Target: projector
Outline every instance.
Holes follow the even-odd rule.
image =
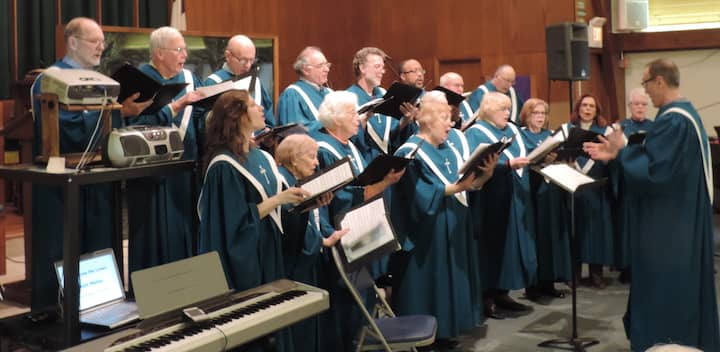
[[[113,130],[108,137],[108,157],[114,167],[127,167],[178,160],[182,157],[184,151],[184,147],[182,139],[177,128],[173,127],[137,125]]]
[[[45,70],[42,74],[41,92],[56,94],[60,103],[71,105],[75,104],[88,105],[98,105],[103,104],[109,99],[116,100],[120,92],[120,84],[116,81],[102,74],[95,71],[82,69],[63,69],[52,67]]]

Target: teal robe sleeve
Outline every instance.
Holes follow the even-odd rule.
[[[279,125],[283,125],[291,123],[297,123],[306,127],[310,130],[315,130],[321,128],[320,122],[316,120],[300,95],[292,89],[286,89],[279,98],[277,115]]]
[[[200,220],[199,253],[218,251],[230,287],[239,291],[249,289],[262,284],[260,261],[258,254],[258,247],[260,232],[260,220],[257,205],[247,201],[250,186],[230,164],[223,162],[219,162],[211,167],[206,177],[201,196],[199,210]]]

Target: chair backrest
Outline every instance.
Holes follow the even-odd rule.
[[[357,351],[384,349],[389,352],[395,348],[415,351],[415,346],[424,346],[434,342],[436,329],[436,322],[433,316],[420,316],[396,317],[391,308],[375,284],[373,279],[366,268],[351,272],[347,272],[342,259],[338,251],[338,245],[331,248],[333,258],[341,278],[346,285],[367,323],[363,326],[358,342]],[[360,292],[371,288],[377,297],[379,307],[370,313],[366,307]],[[398,343],[394,345],[392,333],[388,336],[382,331],[398,331],[397,326],[403,326],[403,335]],[[374,315],[379,310],[387,317],[376,321]],[[366,336],[374,338],[371,346],[364,346]],[[416,332],[412,331],[415,322],[419,322]],[[382,322],[382,327],[377,323]]]

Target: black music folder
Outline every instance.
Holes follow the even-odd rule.
[[[599,142],[598,136],[602,134],[576,127],[570,129],[566,138],[561,147],[556,150],[557,156],[556,160],[562,161],[567,160],[574,160],[580,156],[589,157],[589,156],[583,149],[583,144],[587,142]]]
[[[297,123],[289,123],[289,124],[277,126],[275,127],[266,129],[255,135],[254,139],[256,143],[260,144],[269,139],[276,139],[281,140],[286,137],[293,134],[306,134],[308,131],[306,127]]]
[[[140,92],[140,96],[136,100],[136,102],[144,102],[153,98],[153,103],[139,114],[153,114],[172,101],[187,85],[187,83],[174,83],[162,84],[130,64],[126,63],[113,73],[111,78],[119,82],[121,87],[118,102],[122,103],[126,98],[135,93]]]
[[[394,117],[399,119],[403,117],[400,107],[402,104],[407,102],[414,104],[418,98],[422,93],[422,89],[409,85],[398,82],[394,82],[383,97],[381,102],[372,109],[366,110],[372,112]]]
[[[204,95],[204,98],[192,103],[191,105],[203,108],[207,110],[210,110],[221,94],[227,91],[235,89],[236,90],[249,90],[249,86],[253,76],[255,75],[255,71],[250,71],[231,80],[227,80],[214,85],[198,87],[194,90]],[[260,101],[255,103],[260,104]]]
[[[376,157],[352,183],[352,185],[359,186],[365,186],[374,184],[381,181],[386,176],[390,170],[400,170],[406,167],[413,158],[408,158],[385,154],[381,154]]]
[[[646,131],[639,131],[635,133],[628,136],[628,145],[639,144],[643,144],[646,136]]]
[[[328,192],[333,192],[351,183],[355,178],[355,172],[349,157],[341,159],[324,169],[319,171],[308,177],[298,181],[296,186],[309,192],[310,196],[300,203],[289,209],[289,211],[298,212],[303,212],[318,208],[317,201],[320,196]]]
[[[339,249],[339,253],[348,271],[358,270],[376,260],[401,248],[391,222],[382,193],[339,215],[335,218],[335,229],[351,229],[336,245]]]
[[[470,156],[460,168],[457,173],[462,175],[456,183],[458,183],[470,176],[471,172],[478,174],[479,170],[478,169],[487,158],[492,154],[499,154],[511,145],[514,141],[514,137],[510,138],[504,137],[499,141],[492,144],[479,144]]]
[[[431,90],[441,91],[441,92],[445,93],[448,104],[454,106],[458,107],[465,98],[464,96],[444,87],[440,86],[437,86]]]

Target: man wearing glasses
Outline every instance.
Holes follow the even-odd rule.
[[[32,310],[39,310],[57,304],[57,282],[51,264],[63,257],[63,200],[62,191],[58,188],[35,183],[32,186],[33,246],[32,269]],[[81,237],[80,242],[80,252],[88,252],[111,247],[110,237],[101,235],[107,233],[112,226],[110,208],[112,187],[108,184],[85,185],[80,188]],[[105,39],[102,29],[93,19],[78,17],[68,22],[64,30],[65,56],[50,67],[62,69],[82,69],[91,70],[99,65],[105,45]],[[98,136],[92,137],[100,115],[100,111],[68,111],[61,108],[59,114],[60,153],[82,153],[91,142],[98,146]],[[42,150],[42,112],[40,100],[34,98],[41,93],[42,73],[32,85],[32,95],[35,132],[34,155],[39,155]],[[123,103],[119,114],[123,117],[136,114],[146,108],[151,102],[135,103],[139,93],[127,98]],[[118,125],[119,119],[116,113],[113,117],[113,125]]]
[[[400,65],[400,78],[401,82],[410,85],[414,86],[421,89],[424,89],[424,79],[426,71],[418,61],[414,59],[410,59],[403,61]]]
[[[627,311],[624,318],[625,328],[633,351],[642,351],[656,344],[671,341],[699,348],[704,351],[720,351],[720,340],[714,271],[713,219],[712,212],[713,190],[712,167],[708,138],[700,116],[689,100],[682,96],[679,89],[679,70],[675,63],[665,58],[651,61],[645,68],[642,77],[642,85],[658,112],[642,143],[626,145],[622,130],[618,129],[597,143],[585,143],[584,149],[593,159],[607,161],[614,158],[622,169],[626,195],[635,199],[636,204],[643,204],[632,209],[630,248],[631,285]]]
[[[190,257],[194,235],[191,231],[191,219],[195,215],[190,192],[193,180],[189,173],[181,173],[174,176],[128,180],[127,185],[128,219],[129,233],[129,272]],[[200,160],[201,133],[204,129],[203,111],[190,105],[204,97],[194,89],[202,85],[201,81],[190,71],[183,67],[188,55],[185,41],[182,35],[177,29],[170,27],[161,27],[150,33],[150,62],[139,66],[139,70],[162,84],[175,83],[186,83],[187,85],[171,102],[154,113],[136,116],[128,119],[130,125],[172,126],[178,128],[184,144],[183,160]]]
[[[293,65],[294,70],[300,79],[287,87],[278,99],[278,121],[280,126],[291,123],[297,123],[304,126],[310,130],[320,129],[321,125],[318,120],[318,109],[324,98],[332,90],[327,87],[328,74],[332,65],[325,57],[319,47],[308,46],[301,51]]]
[[[203,83],[204,86],[209,86],[230,80],[237,80],[239,76],[243,76],[249,72],[257,62],[256,55],[256,48],[252,40],[248,37],[244,35],[236,35],[229,39],[224,53],[225,57],[225,62],[221,68],[210,75],[206,79]],[[260,103],[264,109],[265,120],[268,127],[274,127],[276,123],[273,110],[273,103],[271,97],[261,83],[261,79],[257,78],[254,86],[251,90],[254,101]]]
[[[483,98],[486,93],[496,91],[506,95],[511,99],[511,113],[509,118],[510,122],[519,123],[519,114],[524,102],[517,94],[514,87],[516,76],[514,68],[506,63],[497,68],[492,79],[479,86],[467,99],[473,111],[477,111],[481,103]]]

